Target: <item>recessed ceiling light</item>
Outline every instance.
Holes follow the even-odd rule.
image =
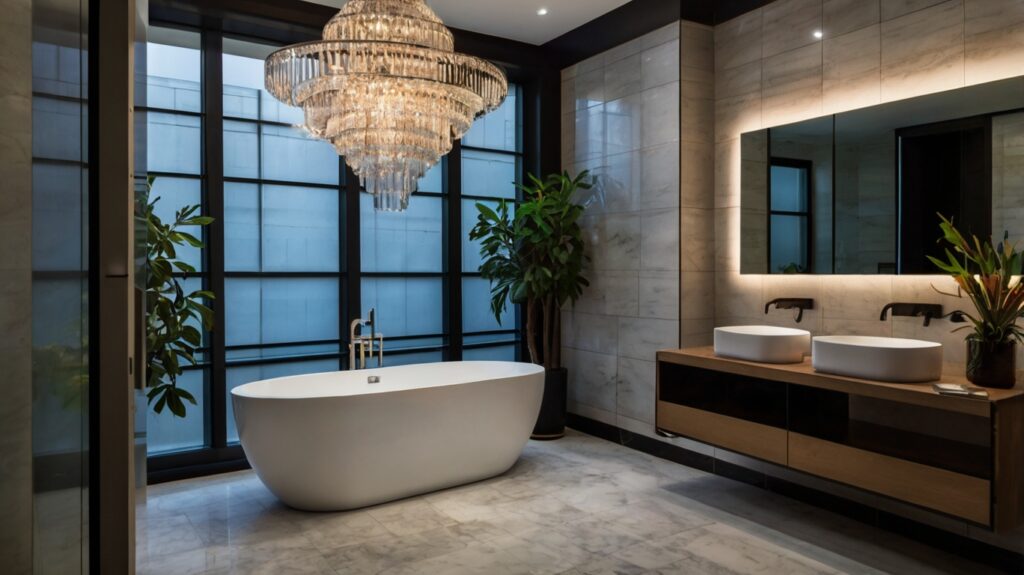
[[[536,11],[539,16],[544,16],[548,14],[549,12],[547,8],[543,7],[542,7]]]
[[[815,30],[813,33],[814,38],[818,39],[822,39],[823,37],[823,32],[820,30]]]

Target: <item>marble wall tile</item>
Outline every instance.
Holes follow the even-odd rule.
[[[680,145],[680,196],[679,203],[684,208],[714,209],[714,146],[710,143],[695,142],[683,140]]]
[[[762,58],[767,58],[805,46],[821,42],[812,34],[822,28],[822,0],[778,0],[763,7],[763,41]]]
[[[822,101],[823,113],[835,113],[879,104],[881,97],[881,27],[877,23],[843,35],[825,38],[823,46],[823,66]]]
[[[942,3],[945,0],[881,0],[880,7],[880,14],[883,21],[892,19]]]
[[[877,321],[883,307],[887,304],[893,302],[893,276],[822,276],[822,308],[824,317],[828,319],[873,320]]]
[[[0,197],[0,253],[0,329],[4,335],[0,348],[0,359],[4,367],[4,375],[0,381],[0,473],[0,546],[3,550],[3,570],[12,573],[32,573],[33,563],[32,398],[31,332],[32,286],[31,266],[32,146],[32,1],[14,0],[4,4],[4,16],[0,21],[0,46],[5,56],[0,66],[0,179],[4,182]]]
[[[570,307],[563,311],[562,332],[562,342],[564,346],[580,350],[608,354],[613,354],[617,351],[618,323],[616,318],[604,315],[584,313]]]
[[[638,316],[642,318],[651,318],[671,320],[679,319],[680,285],[679,273],[675,271],[640,271],[638,282]]]
[[[622,60],[631,58],[638,55],[643,51],[644,46],[641,38],[637,38],[614,47],[608,50],[601,55],[606,69],[613,67]]]
[[[825,39],[837,37],[880,22],[880,0],[823,0],[823,15],[822,28]]]
[[[684,296],[680,316],[685,324],[688,320],[713,318],[715,313],[714,305],[715,299],[715,271],[683,271],[680,280]]]
[[[906,98],[962,86],[964,82],[964,11],[963,0],[949,0],[940,4],[896,18],[883,21],[881,28],[881,97],[883,102]]]
[[[643,49],[649,49],[680,38],[680,22],[673,22],[646,34],[639,39]]]
[[[679,164],[680,145],[679,141],[644,149],[639,153],[642,173],[638,202],[634,204],[635,208],[644,210],[655,209],[674,208],[679,206],[680,173]]]
[[[642,75],[641,61],[641,55],[638,53],[614,62],[604,68],[604,97],[606,101],[612,101],[640,91],[641,82],[646,82],[646,77]]]
[[[571,81],[571,94],[576,111],[581,111],[602,103],[606,101],[604,94],[604,73],[603,69],[596,69],[575,76]]]
[[[732,138],[716,142],[715,147],[715,208],[738,208],[741,204],[742,141],[738,133]]]
[[[560,158],[562,169],[569,169],[575,161],[575,132],[576,128],[575,121],[575,113],[561,114],[561,141]]]
[[[717,71],[715,77],[715,123],[716,141],[720,141],[737,138],[741,133],[762,128],[762,61],[758,60],[738,67]]]
[[[650,361],[654,361],[656,351],[662,349],[673,349],[678,347],[678,321],[657,319],[621,317],[619,321],[618,356],[628,358]]]
[[[569,372],[569,400],[575,402],[588,405],[608,411],[614,412],[616,408],[617,362],[616,356],[612,354],[602,354],[567,348],[563,352],[563,360]]]
[[[605,114],[603,105],[599,105],[577,112],[575,116],[574,161],[579,162],[601,157],[605,152]]]
[[[712,345],[713,341],[713,330],[716,324],[715,319],[689,319],[683,320],[681,326],[680,347],[699,347]]]
[[[587,217],[584,223],[587,248],[594,269],[602,271],[610,270],[619,271],[640,269],[642,232],[642,217],[637,213],[622,213]]]
[[[764,275],[730,275],[718,274],[716,278],[715,293],[715,312],[716,318],[761,318],[763,314],[762,288]]]
[[[820,116],[822,108],[822,42],[818,41],[810,45],[764,59],[763,76],[763,100],[762,121],[765,126],[775,126]]]
[[[638,69],[641,76],[640,86],[644,89],[649,89],[679,80],[680,73],[680,49],[679,38],[670,41],[648,49],[641,54],[641,65]]]
[[[651,147],[679,140],[679,80],[648,90],[643,91],[643,108],[642,143],[643,147]]]
[[[688,208],[681,210],[679,226],[680,243],[679,250],[681,261],[680,265],[683,272],[696,271],[714,271],[715,267],[714,251],[713,247],[715,227],[714,210]]]
[[[715,209],[715,252],[716,262],[715,269],[720,273],[740,273],[740,244],[741,240],[740,229],[740,208],[735,207]]]
[[[680,66],[686,68],[694,68],[702,70],[714,70],[714,31],[712,27],[683,20],[681,24],[680,38],[681,46]]]
[[[621,154],[639,149],[647,137],[646,131],[647,113],[647,92],[631,94],[620,99],[608,102],[604,107],[605,125],[605,130],[603,134],[604,152],[608,155]]]
[[[714,121],[715,106],[713,98],[693,98],[683,96],[680,102],[680,136],[682,140],[693,142],[706,142],[710,143],[714,141],[715,130]]]
[[[762,59],[762,19],[763,9],[756,9],[719,25],[714,28],[715,67],[717,71],[727,70]]]
[[[617,394],[617,414],[651,424],[654,424],[655,406],[655,362],[651,360],[639,360],[621,356],[618,361]]]
[[[586,313],[600,314],[612,316],[636,316],[638,312],[639,293],[638,272],[634,271],[599,271],[587,270],[585,273],[591,283],[577,301],[575,309]]]
[[[602,162],[590,168],[596,179],[596,185],[585,193],[592,202],[588,203],[587,214],[627,212],[637,209],[641,202],[641,196],[643,189],[643,167],[641,152],[632,151],[604,157]]]
[[[793,310],[778,310],[774,308],[763,317],[766,324],[803,329],[809,331],[814,335],[820,335],[822,331],[822,289],[820,276],[802,275],[793,277],[775,274],[763,276],[762,297],[764,304],[778,298],[807,298],[815,300],[815,309],[804,311],[802,320],[798,323],[796,319],[797,313]]]
[[[653,212],[644,212],[642,223],[641,270],[678,270],[679,262],[680,231],[679,224],[679,212],[675,210],[665,210]]]
[[[965,52],[966,84],[971,85],[1024,74],[1024,3],[1017,0],[965,0]]]

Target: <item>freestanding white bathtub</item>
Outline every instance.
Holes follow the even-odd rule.
[[[285,504],[302,510],[331,511],[357,508],[468,483],[504,473],[516,462],[537,420],[544,386],[544,368],[532,364],[505,362],[449,362],[297,376],[249,383],[232,389],[233,406],[241,442],[248,460],[261,480]],[[367,383],[370,376],[380,377],[379,383]]]

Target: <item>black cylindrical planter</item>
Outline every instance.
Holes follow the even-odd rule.
[[[531,438],[539,440],[549,440],[561,438],[565,433],[565,429],[567,405],[567,370],[563,368],[546,370],[545,377],[545,385],[542,404],[534,430]]]
[[[976,385],[984,387],[1005,389],[1014,388],[1016,381],[1016,347],[1013,341],[998,343],[987,342],[968,338],[967,379]]]

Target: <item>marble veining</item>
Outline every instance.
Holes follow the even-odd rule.
[[[562,574],[567,575],[712,573],[717,574],[960,573],[978,575],[992,572],[985,567],[895,535],[880,537],[874,528],[747,485],[656,458],[572,430],[564,440],[546,443],[532,442],[511,472],[487,481],[366,509],[337,513],[305,513],[283,507],[249,471],[151,486],[147,504],[139,508],[138,567],[139,575],[244,574]]]

